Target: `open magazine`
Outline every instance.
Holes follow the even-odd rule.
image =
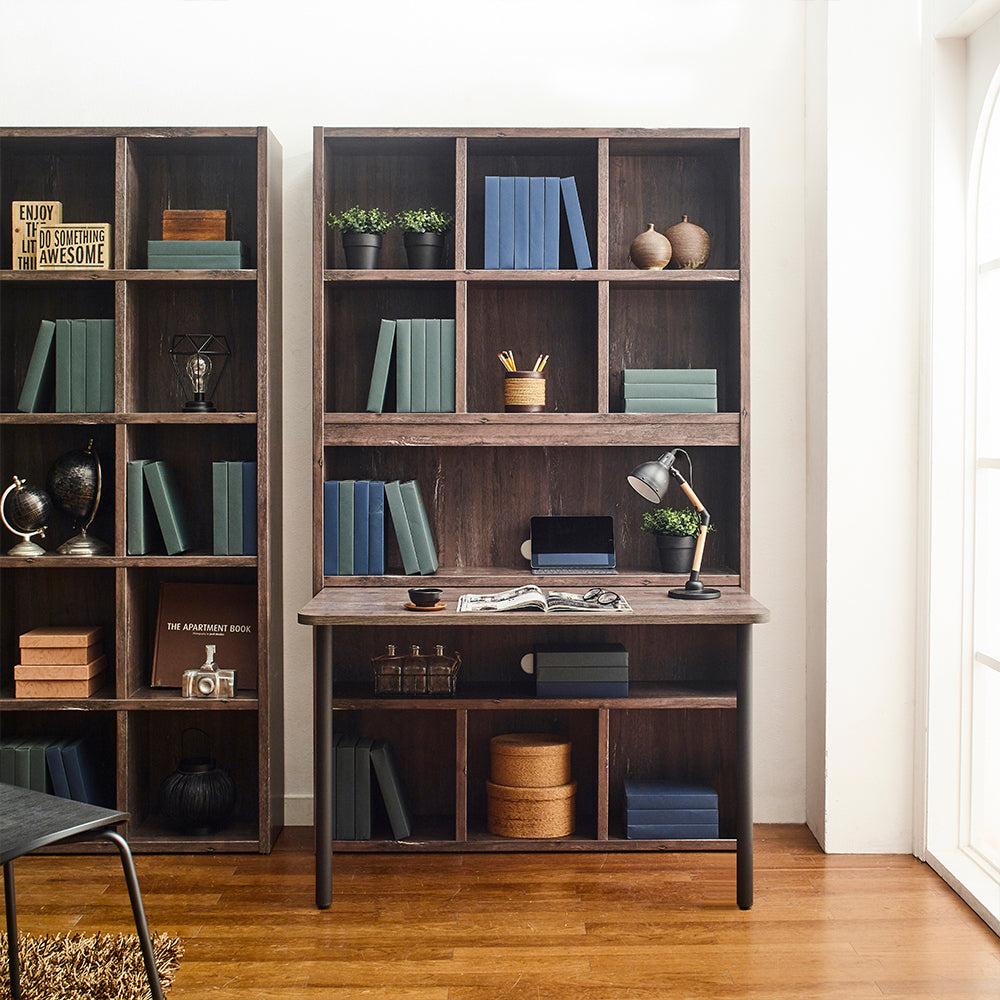
[[[495,594],[469,594],[459,597],[457,612],[490,612],[521,611],[558,612],[631,612],[632,608],[624,597],[619,596],[614,604],[599,604],[596,600],[585,601],[582,594],[551,591],[547,593],[535,585],[527,585]]]

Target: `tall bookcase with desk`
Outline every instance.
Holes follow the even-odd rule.
[[[314,146],[314,591],[299,620],[315,627],[316,821],[317,906],[331,903],[331,851],[510,851],[736,850],[739,905],[753,902],[750,758],[750,627],[768,615],[749,595],[749,450],[748,137],[747,130],[316,129]],[[616,577],[549,576],[541,584],[580,591],[598,583],[626,595],[634,611],[622,615],[457,613],[459,595],[532,582],[520,550],[533,514],[611,514],[615,517],[618,567]],[[442,564],[435,577],[406,576],[391,531],[385,534],[385,576],[324,575],[323,483],[350,480],[416,480],[421,486]],[[485,818],[490,737],[517,731],[550,732],[570,739],[577,790],[575,833],[559,839],[506,839],[489,834]],[[576,270],[569,232],[562,228],[559,269],[501,270],[484,268],[485,178],[497,176],[574,176],[594,267]],[[625,483],[629,471],[674,446],[691,454],[696,490],[713,515],[702,580],[723,590],[718,601],[670,601],[665,592],[687,578],[659,572],[654,544],[638,527],[647,504]],[[455,319],[454,413],[365,413],[380,319],[401,316]],[[412,836],[398,841],[377,825],[371,840],[332,840],[332,733],[333,727],[391,741],[413,818]],[[408,270],[401,240],[387,233],[378,270],[350,270],[327,216],[357,204],[398,210],[430,205],[455,214],[441,270]],[[710,783],[718,792],[720,838],[711,840],[628,840],[623,825],[625,780],[664,777]],[[620,642],[629,652],[630,686],[628,697],[536,699],[519,661],[536,643]],[[456,697],[375,697],[369,661],[389,644],[460,650],[464,664]],[[623,370],[632,368],[716,368],[718,413],[624,413]],[[687,214],[712,233],[712,255],[703,269],[639,271],[628,262],[630,241],[651,221],[664,228]],[[503,413],[503,377],[495,354],[506,347],[525,359],[549,353],[547,405],[542,412]],[[407,589],[424,582],[444,588],[445,611],[420,617],[403,609]]]

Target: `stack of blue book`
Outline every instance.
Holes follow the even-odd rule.
[[[558,269],[560,265],[560,199],[564,207],[577,268],[588,269],[593,267],[575,177],[512,177],[486,176],[485,181],[485,232],[484,265],[485,269]]]
[[[534,664],[536,683],[536,696],[543,698],[583,698],[626,697],[629,692],[628,651],[620,643],[575,643],[571,645],[535,645],[534,650]]]
[[[626,838],[663,840],[670,839],[717,839],[719,835],[718,793],[708,785],[671,781],[644,781],[626,780],[625,785],[626,818]]]
[[[717,369],[623,369],[625,413],[718,413],[717,392]]]
[[[17,737],[0,741],[0,782],[81,802],[97,805],[107,804],[107,790],[99,776],[106,771],[100,765],[95,748],[89,738],[63,739],[24,739]]]

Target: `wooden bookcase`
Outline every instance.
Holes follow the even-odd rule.
[[[454,589],[498,589],[532,581],[519,549],[534,514],[614,514],[620,574],[612,578],[545,577],[542,586],[666,588],[684,581],[657,571],[656,544],[638,530],[642,512],[649,508],[624,482],[638,463],[677,445],[690,450],[694,485],[713,516],[703,580],[737,594],[749,591],[748,131],[744,129],[316,129],[314,134],[314,589],[333,618],[332,661],[334,726],[392,742],[415,819],[414,837],[395,843],[377,822],[376,840],[333,843],[334,850],[733,849],[739,803],[748,803],[749,775],[737,796],[738,763],[748,761],[746,713],[737,712],[740,630],[721,610],[713,625],[711,611],[686,623],[561,625],[548,616],[501,629],[444,617],[401,625],[381,614],[421,582]],[[442,562],[435,579],[405,577],[387,518],[387,577],[323,576],[322,482],[329,479],[416,479],[421,483]],[[577,834],[557,841],[514,842],[485,832],[485,783],[490,735],[517,730],[548,730],[572,739],[574,777],[578,781]],[[490,175],[575,175],[595,268],[576,270],[564,221],[560,271],[484,271],[484,177]],[[456,322],[456,414],[364,413],[380,318],[453,316]],[[346,270],[339,234],[325,225],[328,214],[358,203],[391,211],[432,205],[455,213],[444,270],[408,270],[399,233],[386,234],[380,270]],[[623,778],[669,776],[711,780],[720,791],[721,840],[705,842],[626,841],[621,826]],[[626,699],[537,700],[518,660],[536,641],[623,641],[631,653],[632,694]],[[444,643],[464,656],[458,699],[375,699],[368,659],[391,643]],[[623,414],[621,372],[624,367],[717,367],[721,413],[704,415]],[[629,243],[651,221],[661,231],[685,214],[707,228],[714,238],[706,270],[638,271],[628,262]],[[503,347],[530,361],[548,352],[548,409],[539,415],[502,413],[502,373],[494,354]],[[301,620],[322,625],[324,613],[304,614]]]
[[[101,461],[105,489],[92,532],[114,546],[108,556],[16,558],[0,554],[0,703],[4,737],[92,737],[99,747],[118,808],[131,813],[128,836],[135,851],[269,851],[283,822],[281,547],[281,148],[267,128],[0,128],[0,389],[0,480],[6,487],[14,473],[43,488],[47,471],[59,454],[93,440]],[[257,587],[258,689],[225,702],[182,699],[179,692],[149,687],[159,585],[162,581],[250,583]],[[115,401],[112,413],[16,413],[16,405],[40,320],[81,316],[115,318]],[[102,624],[110,667],[107,687],[87,700],[27,700],[12,697],[18,634],[43,624]],[[13,271],[11,267],[11,200],[60,199],[65,221],[111,221],[113,269],[89,271]],[[206,732],[215,756],[233,775],[238,791],[235,817],[228,827],[206,838],[177,835],[158,818],[159,784],[176,767],[182,733],[193,726]],[[127,461],[140,457],[166,460],[174,471],[196,547],[181,555],[126,555],[125,483]],[[246,269],[228,271],[146,270],[146,240],[159,238],[163,208],[228,208],[232,237],[245,243]],[[212,556],[212,460],[256,460],[258,469],[257,556]],[[167,349],[172,335],[187,331],[226,335],[233,352],[215,398],[218,413],[185,413]],[[57,512],[43,545],[51,552],[72,533],[69,522]],[[5,532],[3,553],[15,540]]]

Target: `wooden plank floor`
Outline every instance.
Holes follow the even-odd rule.
[[[997,1000],[1000,995],[1000,942],[929,868],[906,856],[824,856],[803,827],[758,827],[756,906],[746,914],[734,908],[733,855],[340,855],[335,860],[335,901],[325,914],[312,908],[312,875],[307,830],[287,830],[272,856],[141,856],[137,860],[152,928],[182,937],[187,951],[170,1000],[278,998],[285,1000],[495,1000],[651,1000],[655,998],[751,998],[816,1000],[878,997]],[[128,904],[116,859],[99,857],[31,857],[17,863],[20,928],[33,932],[128,931]]]

